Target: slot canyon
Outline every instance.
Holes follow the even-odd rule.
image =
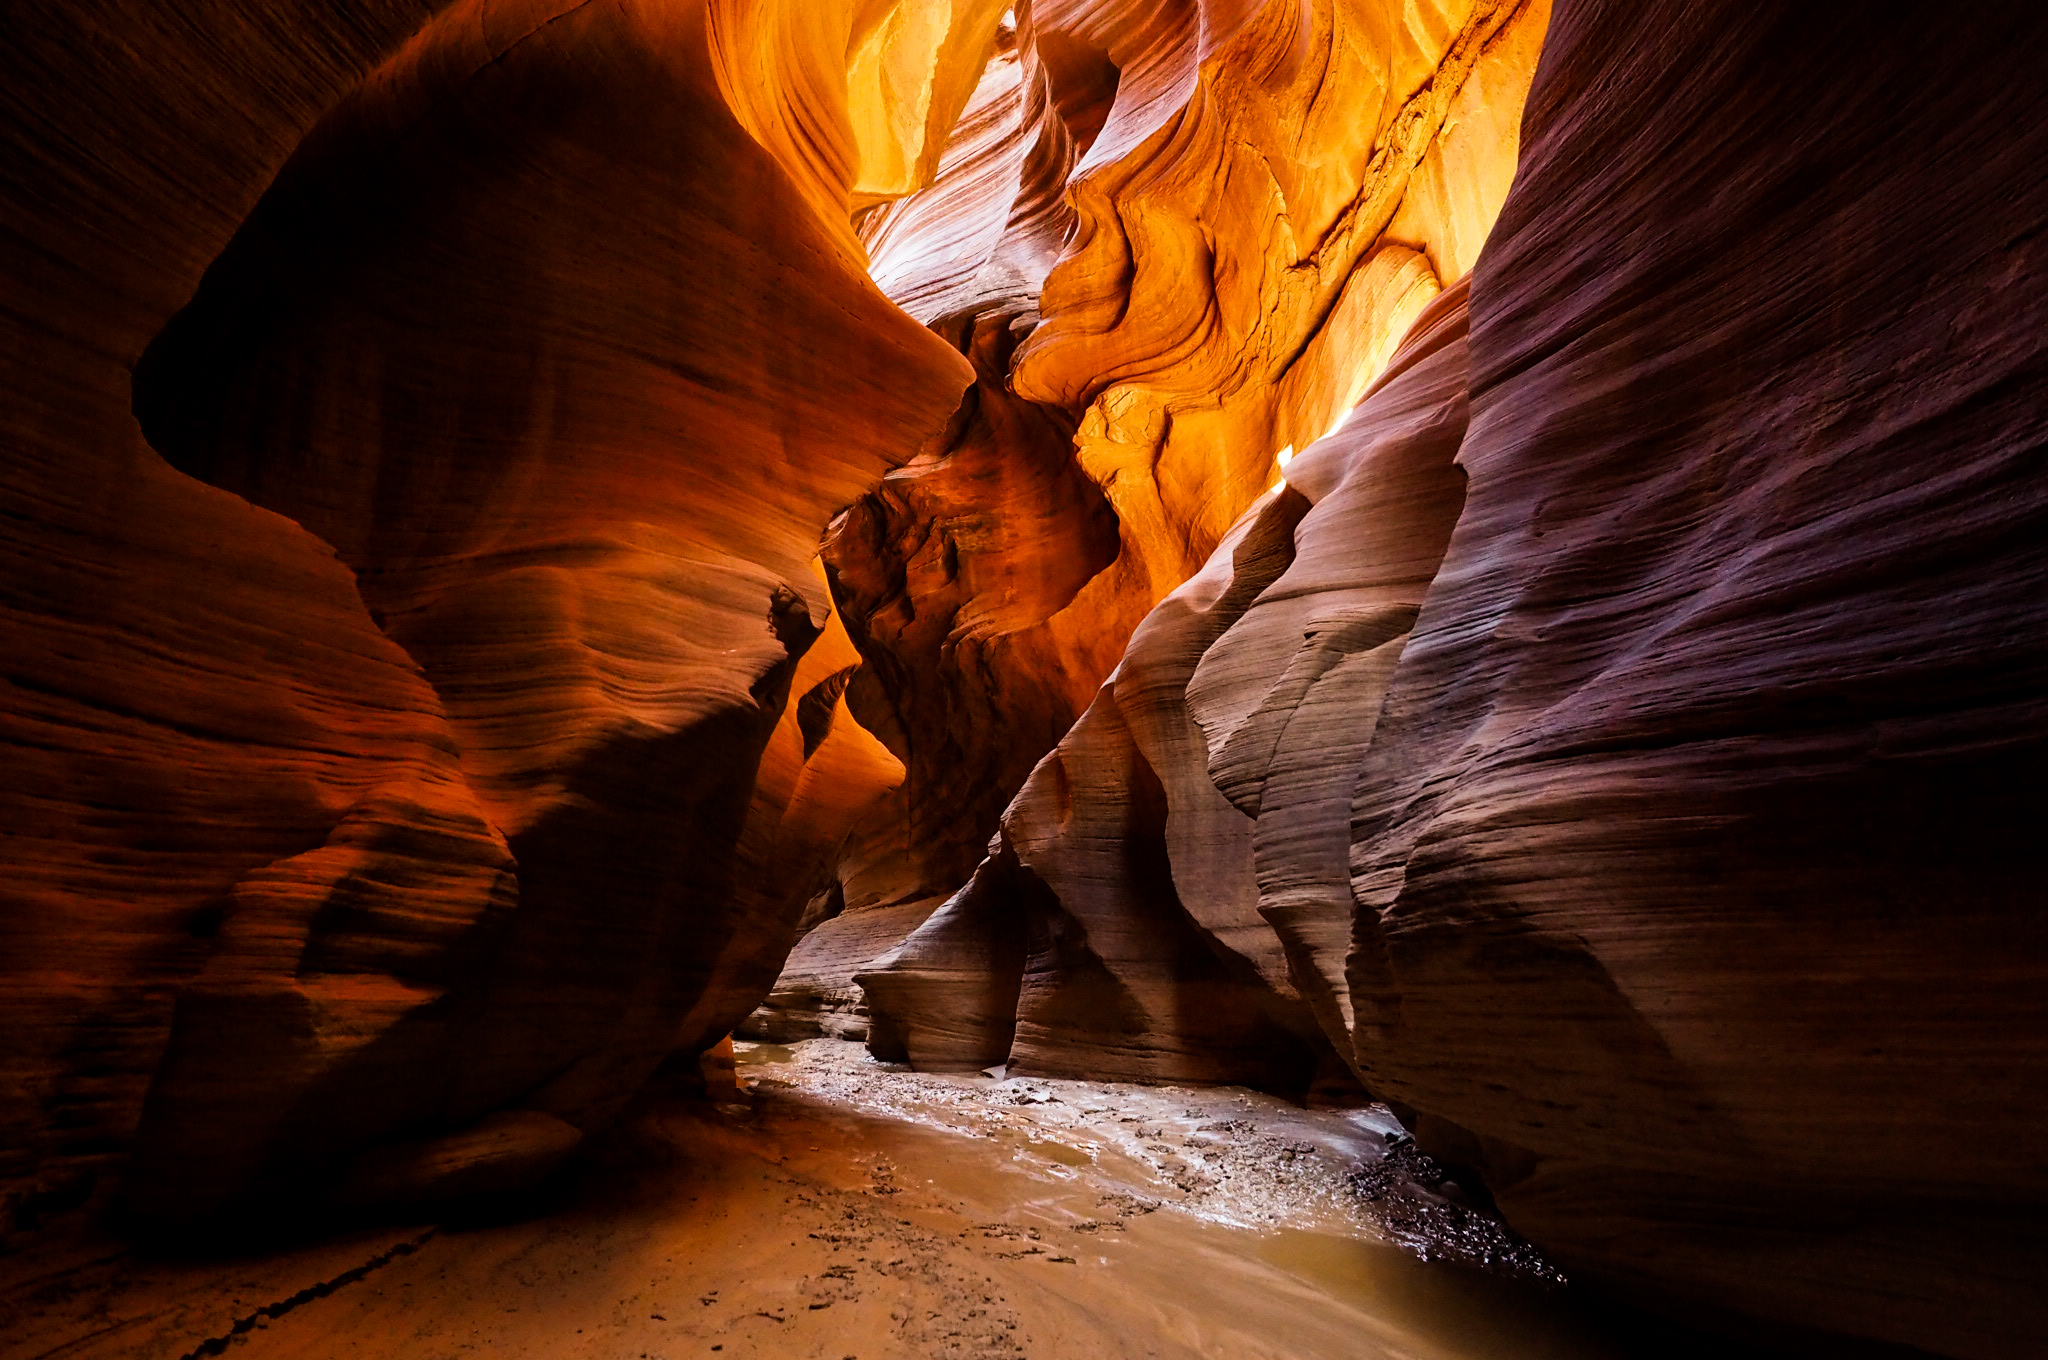
[[[0,28],[0,1360],[204,1357],[1367,1360],[2023,1360],[2048,1354],[2048,348],[2048,12],[2034,6],[1615,0],[11,0]]]

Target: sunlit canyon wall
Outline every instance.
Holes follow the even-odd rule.
[[[849,689],[854,712],[906,762],[895,881],[863,866],[847,873],[844,915],[807,936],[772,1002],[770,1033],[800,1033],[806,1007],[844,1005],[859,966],[878,1051],[968,1071],[1013,1057],[1040,1072],[1249,1081],[1299,1093],[1317,1076],[1346,1077],[1257,907],[1246,822],[1207,780],[1194,724],[1149,693],[1183,685],[1173,642],[1153,645],[1162,671],[1138,674],[1136,655],[1096,697],[1146,610],[1195,574],[1241,514],[1278,480],[1276,459],[1317,440],[1354,405],[1419,311],[1470,267],[1513,177],[1521,105],[1541,47],[1547,3],[1205,7],[1038,6],[990,72],[935,186],[870,219],[878,282],[973,354],[982,375],[945,452],[894,473],[836,526],[826,556],[867,664]],[[1004,822],[1002,807],[1068,729],[1068,745]],[[987,853],[1003,820],[995,855],[969,892],[933,915]],[[882,950],[919,921],[921,932],[883,963]],[[1108,785],[1070,797],[1066,785],[1102,775]],[[1028,952],[1040,986],[1017,995]],[[1071,815],[1091,829],[1052,834]]]
[[[770,1016],[849,1027],[919,1064],[1374,1093],[1572,1273],[1663,1308],[1985,1357],[2032,1354],[2048,1267],[2048,915],[2038,821],[2044,658],[2042,19],[2025,12],[1565,0],[1486,4],[1247,0],[736,0],[166,7],[132,2],[19,8],[4,23],[4,427],[0,1151],[11,1242],[74,1210],[183,1233],[271,1207],[404,1205],[532,1183],[613,1118],[663,1060],[713,1043],[760,1001],[805,929]]]

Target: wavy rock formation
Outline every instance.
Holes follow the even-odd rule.
[[[1074,43],[1096,47],[1123,72],[1114,106],[1070,183],[1080,221],[1073,245],[1045,284],[1040,325],[1016,360],[1018,393],[1081,412],[1080,459],[1125,523],[1124,588],[1158,599],[1197,568],[1240,512],[1271,482],[1273,453],[1314,442],[1354,404],[1427,296],[1468,267],[1473,224],[1491,222],[1515,162],[1515,88],[1526,87],[1549,10],[1543,3],[1454,3],[1418,5],[1191,5],[1153,9],[1142,22],[1104,5],[1057,6],[1039,20]],[[1425,258],[1410,258],[1405,300],[1373,276],[1375,257],[1392,245],[1426,245],[1455,272],[1438,277]],[[1503,110],[1453,123],[1460,94],[1480,68]],[[1417,176],[1433,153],[1441,170]]]
[[[1561,7],[1529,105],[1522,170],[1474,281],[1467,506],[1399,666],[1356,786],[1353,869],[1359,917],[1348,969],[1359,1065],[1374,1089],[1421,1111],[1424,1140],[1482,1166],[1509,1217],[1570,1268],[1681,1302],[1971,1356],[2020,1356],[2040,1347],[2045,1173],[2035,1132],[2048,1114],[2048,933],[2028,788],[2043,762],[2048,503],[2042,483],[2048,197],[2038,79],[2048,26],[2021,10],[1889,10],[1883,20],[1783,3],[1734,11],[1596,1]]]
[[[971,883],[860,978],[877,1013],[878,1047],[896,1044],[921,1068],[968,1069],[1005,1062],[1020,1072],[1113,1074],[1118,1079],[1237,1081],[1305,1088],[1314,1068],[1313,1026],[1289,988],[1278,952],[1251,912],[1248,824],[1210,786],[1196,752],[1201,741],[1178,701],[1193,661],[1285,563],[1289,530],[1303,507],[1298,496],[1268,497],[1240,523],[1205,571],[1172,594],[1146,622],[1096,701],[1027,780]]]
[[[1033,765],[1080,717],[1148,609],[1202,565],[1233,518],[1265,491],[1281,448],[1314,440],[1355,403],[1418,312],[1440,289],[1435,263],[1462,274],[1506,192],[1515,159],[1517,111],[1540,45],[1548,5],[1449,5],[1417,14],[1385,6],[1034,5],[990,68],[935,185],[868,219],[877,280],[975,358],[978,382],[947,446],[897,473],[842,521],[827,552],[838,598],[868,665],[853,686],[854,711],[906,762],[907,837],[921,863],[895,899],[936,904],[969,874]],[[1252,876],[1236,846],[1208,866],[1178,870],[1179,891],[1201,915],[1250,925],[1269,975],[1285,978],[1273,940],[1257,923]],[[1002,1061],[1004,1019],[966,1027],[983,1036],[947,1062]],[[894,1019],[914,1034],[957,1026],[922,1002]],[[1205,836],[1237,837],[1234,814],[1180,839],[1189,855]],[[1075,234],[1048,277],[1048,242],[1060,230]],[[1075,203],[1063,216],[1046,208],[1056,188]]]
[[[1028,1073],[1114,1072],[1125,1078],[1243,1081],[1304,1091],[1325,1051],[1310,1011],[1331,1036],[1346,1037],[1349,1013],[1343,974],[1353,912],[1348,869],[1351,777],[1371,736],[1371,721],[1458,515],[1464,479],[1452,462],[1465,429],[1465,284],[1432,302],[1367,399],[1334,433],[1290,462],[1285,484],[1248,513],[1204,568],[1149,615],[1098,699],[1025,784],[972,884],[863,974],[884,1042],[923,1068],[970,1069],[1004,1061]]]
[[[811,925],[783,959],[766,997],[735,1031],[740,1037],[783,1044],[823,1036],[858,1042],[870,1040],[871,1021],[865,995],[854,979],[891,951],[931,915],[935,903],[924,898],[905,902],[884,902],[841,912]],[[901,1041],[884,1038],[877,1048],[892,1054],[901,1053]]]
[[[887,755],[821,737],[762,765],[797,672],[829,609],[810,557],[825,520],[941,426],[966,377],[951,350],[887,304],[861,273],[844,208],[862,181],[840,184],[833,213],[812,212],[819,183],[797,181],[726,112],[716,11],[504,5],[450,11],[311,136],[137,371],[136,406],[151,440],[184,469],[288,514],[337,546],[384,631],[417,659],[447,706],[469,781],[518,864],[519,908],[476,942],[478,978],[438,1007],[457,1033],[438,1072],[408,1048],[396,1018],[339,1021],[376,1035],[375,1055],[348,1061],[396,1105],[359,1130],[329,1119],[319,1090],[306,1099],[324,1134],[345,1147],[409,1123],[460,1123],[513,1101],[583,1128],[605,1120],[673,1047],[710,1044],[752,1005],[787,945],[811,884],[778,885],[797,848],[828,855],[834,839],[790,824],[795,769],[845,807],[802,811],[844,824],[890,782]],[[169,1172],[216,1154],[211,1129],[256,1127],[235,1102],[275,1101],[268,1090],[210,1080],[211,1065],[252,1061],[215,1021],[192,1040],[204,1054],[188,1074],[181,1032],[156,1087],[134,1194],[148,1206],[158,1164],[181,1196],[195,1183]],[[303,1160],[327,1144],[309,1132],[278,1139]],[[843,643],[813,685],[856,660]]]
[[[506,0],[229,6],[17,5],[0,24],[0,433],[0,1246],[83,1204],[182,1234],[269,1206],[377,1212],[529,1187],[572,1155],[670,1055],[711,1051],[745,1014],[769,1037],[834,1031],[926,1068],[1257,1085],[1299,1096],[1361,1080],[1574,1276],[1657,1307],[1815,1347],[1848,1338],[1981,1360],[2038,1351],[2048,1264],[2048,924],[2030,791],[2044,760],[2048,137],[2039,113],[2048,24],[2021,6],[1919,9],[1548,0]]]
[[[949,139],[929,186],[876,208],[860,218],[860,235],[869,252],[871,278],[906,312],[927,324],[1005,308],[1030,309],[1072,231],[1073,215],[1064,191],[1075,157],[1074,138],[1036,45],[1020,39],[1013,24],[1000,25],[995,50]]]
[[[848,879],[858,885],[877,860],[892,862],[871,843],[875,824],[893,827],[904,767],[850,714],[844,692],[861,661],[836,614],[798,664],[789,702],[764,751],[737,846],[729,907],[739,927],[717,954],[717,964],[671,1041],[684,1054],[717,1042],[776,984],[800,932],[828,907],[846,908]]]
[[[1354,911],[1349,868],[1352,785],[1372,738],[1384,696],[1462,507],[1465,477],[1454,461],[1466,428],[1468,282],[1448,288],[1427,308],[1366,400],[1330,436],[1302,452],[1286,469],[1287,485],[1311,503],[1294,531],[1292,561],[1204,651],[1185,686],[1187,715],[1201,730],[1206,773],[1239,814],[1257,913],[1277,934],[1293,974],[1329,1035],[1347,1044],[1353,1021],[1345,973]]]
[[[374,627],[332,553],[296,525],[173,473],[146,447],[129,415],[129,364],[190,291],[277,168],[318,115],[428,15],[424,4],[230,6],[14,5],[0,47],[0,153],[8,229],[0,234],[0,408],[0,864],[0,1236],[9,1242],[114,1187],[164,1044],[177,989],[208,964],[238,881],[267,875],[277,893],[300,875],[339,874],[364,843],[383,838],[443,849],[420,901],[423,935],[446,929],[440,912],[487,910],[502,849],[465,789],[439,702],[408,657]]]
[[[95,106],[18,113],[16,159],[51,188],[47,240],[105,221],[98,255],[31,267],[50,304],[31,332],[63,343],[10,391],[65,373],[27,428],[49,454],[10,462],[10,494],[57,539],[9,544],[51,563],[23,571],[8,723],[33,777],[9,786],[23,802],[9,1002],[20,1022],[7,1113],[18,1220],[82,1194],[86,1174],[136,1144],[126,1199],[144,1220],[193,1222],[310,1179],[362,1203],[502,1154],[508,1166],[544,1167],[629,1097],[665,1054],[718,1039],[764,990],[846,835],[902,771],[844,712],[848,641],[817,643],[830,610],[815,548],[827,519],[942,429],[970,373],[957,354],[875,292],[847,216],[860,196],[907,190],[972,88],[999,17],[990,3],[870,19],[911,27],[877,72],[848,52],[778,54],[783,89],[845,88],[824,110],[861,153],[835,184],[788,173],[793,148],[747,135],[706,7],[508,3],[452,8],[366,77],[421,13],[339,26],[309,11],[203,51],[185,31],[131,24],[136,64],[174,72],[198,106],[178,116],[110,92]],[[101,182],[68,180],[48,129],[71,121],[108,144]],[[199,290],[138,363],[132,402],[149,439],[179,466],[297,524],[171,473],[135,435],[124,368],[196,282]],[[220,169],[210,120],[248,98],[256,124]],[[82,20],[50,15],[24,59],[60,60]],[[332,29],[332,56],[272,88],[307,36]],[[99,489],[64,478],[61,450],[100,458]],[[382,1151],[351,1172],[351,1156],[396,1138],[415,1170]],[[94,279],[71,314],[62,291],[75,275]],[[79,594],[90,579],[126,582],[111,598]],[[511,1106],[485,1137],[460,1130]]]
[[[1105,694],[1026,784],[977,879],[864,979],[915,1061],[965,1065],[1004,1051],[1032,1070],[1166,1071],[1180,924],[1198,922],[1213,959],[1235,921],[1202,900],[1247,873],[1303,996],[1376,1093],[1398,1103],[1434,1153],[1481,1173],[1512,1221],[1583,1277],[1704,1319],[1988,1357],[2031,1354],[2043,1320],[2029,1287],[2048,1261],[2039,1221],[2044,938],[2039,868],[2013,795],[2040,760],[2041,420],[2043,271],[2039,123],[2023,113],[2048,31],[2013,14],[1878,27],[1783,7],[1731,17],[1588,2],[1562,13],[1532,100],[1523,170],[1471,288],[1440,296],[1352,417],[1287,467],[1290,486],[1141,627]],[[1242,816],[1211,821],[1181,777],[1175,719],[1199,731],[1207,776]],[[1295,494],[1307,506],[1263,569],[1248,548]],[[1999,96],[1931,89],[1930,72],[1971,70]],[[1830,53],[1825,90],[1801,75],[1812,52]]]
[[[692,23],[696,9],[704,9],[711,65],[723,103],[754,142],[774,156],[797,191],[811,200],[821,221],[843,220],[849,207],[869,206],[920,190],[932,182],[953,129],[983,74],[984,64],[1008,6],[1007,0],[700,0],[682,11]]]

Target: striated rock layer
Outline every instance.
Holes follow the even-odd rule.
[[[1207,776],[1238,813],[1258,914],[1278,937],[1293,975],[1325,1029],[1348,1052],[1353,1019],[1344,970],[1354,917],[1349,865],[1352,785],[1373,737],[1381,704],[1462,508],[1465,476],[1454,461],[1466,430],[1468,283],[1462,281],[1441,294],[1424,312],[1372,392],[1332,435],[1301,453],[1285,470],[1288,486],[1312,503],[1293,531],[1292,559],[1203,652],[1186,685],[1186,715],[1200,731]]]
[[[1562,7],[1530,105],[1522,170],[1469,290],[1450,289],[1426,310],[1366,400],[1138,631],[1103,696],[1025,785],[975,880],[863,979],[914,1060],[946,1066],[1008,1053],[1027,1068],[1205,1073],[1203,1033],[1173,992],[1256,934],[1241,881],[1288,965],[1266,995],[1298,993],[1374,1093],[1398,1103],[1429,1150],[1482,1176],[1511,1220],[1580,1277],[1681,1312],[1783,1334],[1833,1333],[1953,1355],[2014,1358],[2037,1350],[2047,1253],[2038,1137],[2048,1057],[2048,923],[2024,790],[2043,757],[2044,385],[2041,124],[2031,111],[2048,25],[2009,13],[1873,24],[1779,6],[1733,14],[1591,2]],[[1193,760],[1225,806],[1186,778]]]
[[[1004,805],[1092,701],[1145,612],[1202,566],[1230,524],[1272,484],[1276,458],[1321,436],[1359,399],[1421,307],[1468,268],[1513,174],[1518,111],[1549,14],[1547,4],[1315,5],[1032,6],[990,67],[934,186],[867,219],[878,281],[975,359],[978,380],[949,438],[841,517],[826,555],[849,627],[868,662],[850,690],[853,710],[905,763],[906,840],[917,868],[895,899],[933,901],[954,891],[986,851]],[[1253,971],[1272,1006],[1298,1008],[1277,940],[1259,924],[1246,832],[1202,777],[1183,719],[1145,739],[1181,782],[1174,824],[1186,854],[1213,837],[1216,854],[1175,871],[1170,895],[1230,938],[1195,932]],[[974,1065],[1003,1058],[1007,1017],[968,1023]],[[1040,1044],[1041,1057],[1068,1043],[1088,1047],[1081,1021]],[[919,1002],[912,1035],[959,1021]],[[1173,1047],[1175,1023],[1162,1015],[1146,1045]],[[1046,240],[1057,230],[1072,236],[1049,273]],[[871,975],[887,991],[913,951]]]
[[[749,44],[717,4],[595,6],[477,0],[428,21],[420,10],[334,16],[23,15],[9,91],[10,222],[28,286],[7,314],[16,443],[7,456],[8,787],[6,1176],[17,1225],[76,1201],[133,1146],[126,1203],[149,1222],[205,1221],[307,1185],[357,1204],[531,1178],[617,1109],[668,1051],[714,1042],[764,991],[845,839],[901,778],[901,766],[847,716],[842,691],[859,658],[831,615],[816,545],[829,517],[942,429],[971,373],[956,353],[875,291],[847,215],[863,197],[915,189],[983,67],[999,5],[841,6],[846,23],[898,25],[886,49]],[[833,91],[795,133],[746,124],[769,93]],[[798,162],[821,128],[858,152],[827,177]],[[116,66],[54,78],[103,45]]]
[[[167,1034],[177,988],[207,964],[239,880],[323,848],[332,875],[377,839],[403,844],[393,863],[425,863],[418,902],[421,941],[444,939],[447,914],[491,909],[505,852],[465,787],[438,697],[365,613],[346,568],[299,526],[172,472],[147,448],[129,415],[129,364],[192,289],[293,146],[323,111],[425,18],[431,6],[412,3],[234,5],[14,4],[0,23],[0,182],[6,221],[0,247],[0,769],[0,1237],[10,1243],[113,1188]]]
[[[2048,751],[2048,646],[2041,626],[2048,557],[2041,394],[2048,379],[2048,188],[2039,78],[2048,24],[2016,7],[1867,16],[1781,3],[1734,10],[1587,0],[1560,7],[1527,115],[1522,170],[1474,281],[1467,504],[1359,768],[1352,835],[1357,924],[1347,966],[1358,1065],[1376,1092],[1416,1108],[1425,1140],[1482,1167],[1508,1216],[1569,1268],[1672,1300],[1972,1356],[2019,1356],[2039,1349],[2048,1178],[2038,1132],[2048,1109],[2048,918],[2030,788]]]
[[[1351,918],[1348,788],[1376,708],[1459,511],[1464,479],[1452,463],[1465,427],[1465,286],[1460,283],[1431,303],[1367,400],[1331,435],[1290,462],[1285,483],[1250,510],[1205,567],[1150,614],[1095,703],[1026,782],[972,883],[862,976],[883,1033],[921,1067],[970,1068],[1006,1061],[1022,1072],[1115,1072],[1126,1078],[1241,1081],[1304,1092],[1349,1016],[1341,966]]]
[[[1991,1360],[2038,1350],[2048,1197],[2048,922],[2028,793],[2043,761],[2048,181],[2038,95],[2048,24],[2012,5],[1942,13],[1587,0],[1509,0],[1039,0],[497,0],[233,11],[116,1],[10,12],[1,44],[1,555],[0,1185],[10,1239],[127,1179],[127,1207],[154,1225],[210,1223],[262,1203],[417,1204],[531,1184],[615,1113],[667,1053],[710,1047],[757,1001],[807,927],[763,1024],[856,1031],[856,976],[875,1051],[930,1067],[1257,1084],[1294,1093],[1356,1075],[1574,1274],[1665,1307]]]
[[[834,211],[814,212],[820,182],[800,180],[741,128],[721,96],[716,7],[565,7],[508,0],[444,14],[311,136],[137,370],[136,405],[146,433],[178,466],[288,514],[336,545],[383,630],[417,659],[446,705],[470,784],[518,865],[518,909],[473,940],[475,980],[375,1025],[375,1042],[345,1062],[300,1056],[366,1125],[339,1135],[324,1090],[307,1094],[311,1124],[269,1136],[296,1161],[407,1123],[460,1122],[512,1101],[583,1127],[605,1120],[673,1047],[703,1047],[728,1030],[769,980],[814,883],[781,879],[837,839],[784,817],[805,775],[843,809],[804,808],[844,827],[892,780],[888,755],[832,739],[838,692],[825,693],[799,753],[763,758],[790,697],[801,730],[810,693],[857,660],[844,642],[808,675],[800,666],[829,610],[811,555],[826,519],[941,426],[967,376],[952,350],[889,305],[865,278],[844,211],[857,186],[839,181]],[[133,1196],[177,1213],[196,1183],[176,1170],[217,1158],[241,1171],[262,1126],[248,1102],[276,1103],[263,1087],[213,1078],[215,1066],[281,1064],[234,1041],[271,999],[237,992],[187,1040],[181,1027],[153,1094]],[[303,961],[274,985],[295,994],[313,969]]]
[[[1019,1071],[1115,1073],[1119,1079],[1270,1080],[1305,1085],[1307,1072],[1292,1072],[1266,1014],[1287,997],[1285,975],[1260,977],[1264,940],[1232,912],[1251,900],[1232,880],[1244,859],[1239,817],[1208,785],[1200,762],[1184,758],[1198,742],[1177,703],[1187,663],[1280,565],[1299,499],[1285,495],[1267,499],[1240,524],[1210,568],[1169,596],[1134,638],[1125,660],[1086,713],[1028,779],[971,884],[861,978],[889,1028],[920,1068],[973,1068],[1006,1061]],[[978,982],[988,1001],[965,1006],[954,990],[963,982]],[[1008,948],[976,948],[992,931],[1009,934]],[[985,978],[961,977],[958,965],[979,962]],[[981,1046],[958,1041],[978,1033]]]

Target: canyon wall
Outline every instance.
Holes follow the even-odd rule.
[[[935,455],[896,472],[841,520],[826,554],[850,629],[868,662],[850,690],[853,710],[905,763],[906,834],[916,875],[874,906],[915,924],[956,891],[989,849],[1004,807],[1063,733],[1093,732],[1107,717],[1083,718],[1147,611],[1199,570],[1233,522],[1273,484],[1277,462],[1324,434],[1358,401],[1422,306],[1469,267],[1513,176],[1520,104],[1540,49],[1549,5],[1545,4],[1035,5],[990,73],[934,186],[869,220],[877,280],[975,357],[978,378],[957,431]],[[1185,845],[1220,837],[1213,860],[1145,891],[1161,904],[1130,946],[1174,956],[1165,971],[1250,968],[1256,1010],[1279,1009],[1319,1049],[1272,933],[1259,926],[1248,845],[1201,778],[1178,785],[1174,832]],[[946,1059],[979,1067],[1003,1058],[1007,1018],[965,1020],[911,998],[923,945],[870,971],[904,1043],[964,1023],[981,1036]],[[1137,1021],[1125,1013],[1152,1076],[1215,1074],[1215,1040],[1177,1039],[1173,1020]],[[1084,1019],[1033,1059],[1083,1071]],[[780,1009],[846,985],[806,970],[771,1003]],[[1180,726],[1145,737],[1147,758],[1183,762]],[[1232,1071],[1253,1074],[1270,1044],[1247,1033]],[[1054,264],[1043,242],[1064,221],[1072,239]],[[1017,954],[1007,947],[993,966],[1013,989]],[[835,969],[859,961],[833,945]],[[833,938],[874,933],[847,922]],[[1119,692],[1139,684],[1127,661]]]
[[[358,832],[412,837],[445,863],[427,895],[489,908],[503,852],[463,783],[437,696],[364,612],[347,570],[299,526],[172,472],[144,443],[130,416],[129,365],[196,284],[295,144],[326,108],[430,15],[431,4],[184,6],[11,6],[0,51],[0,141],[8,230],[0,235],[0,373],[4,373],[0,641],[0,863],[0,999],[7,1039],[0,1050],[0,1231],[10,1240],[114,1188],[168,1030],[177,988],[206,964],[236,883],[264,866],[318,849],[355,807]]]
[[[1471,428],[1457,457],[1471,482],[1462,516],[1398,667],[1353,789],[1352,868],[1358,913],[1346,965],[1358,1068],[1374,1091],[1419,1110],[1424,1139],[1484,1168],[1506,1214],[1567,1266],[1651,1295],[1961,1354],[2018,1356],[2038,1348],[2044,1255],[2039,1127],[2048,1111],[2048,920],[2029,789],[2042,763],[2048,503],[2042,482],[2048,198],[2038,79],[2048,25],[2021,10],[1836,12],[1797,6],[1577,3],[1559,9],[1526,117],[1521,172],[1473,281]]]
[[[6,192],[0,834],[0,1184],[10,1242],[82,1204],[178,1230],[274,1206],[384,1207],[530,1185],[618,1111],[666,1056],[710,1046],[756,1004],[805,930],[764,1026],[828,1024],[919,1066],[1374,1093],[1574,1276],[1676,1312],[1991,1359],[2032,1354],[2043,1327],[2048,930],[2029,800],[2043,757],[2045,146],[2038,92],[2048,26],[2013,7],[1947,12],[1607,0],[1258,3],[944,0],[510,0],[198,11],[135,1],[10,12],[0,86]]]
[[[8,146],[24,232],[10,356],[11,417],[8,726],[8,1193],[17,1227],[111,1189],[125,1162],[125,1208],[145,1223],[201,1223],[273,1198],[286,1214],[310,1192],[350,1205],[505,1187],[544,1171],[630,1097],[667,1053],[715,1042],[765,991],[846,837],[901,779],[901,766],[848,717],[841,692],[859,658],[832,612],[816,548],[829,517],[945,428],[971,368],[875,290],[849,219],[855,203],[922,184],[982,67],[1001,7],[813,7],[764,36],[758,7],[482,3],[339,18],[308,8],[251,19],[152,10],[23,16]],[[791,129],[761,111],[788,90],[839,90]],[[820,166],[807,155],[832,135],[852,151]],[[903,29],[872,56],[874,24]]]
[[[1396,1104],[1430,1152],[1482,1178],[1510,1220],[1579,1278],[1703,1321],[1818,1346],[1821,1333],[1960,1355],[2014,1358],[2037,1350],[2048,1245],[2041,1230],[2048,917],[2028,795],[2042,759],[2044,515],[2044,189],[2037,70],[2048,26],[2016,13],[1849,15],[1594,2],[1561,6],[1528,107],[1520,172],[1465,299],[1448,293],[1421,318],[1375,390],[1139,629],[1102,696],[1027,782],[972,883],[862,977],[886,1034],[921,1065],[1214,1076],[1206,1021],[1248,1040],[1253,1022],[1204,987],[1257,922],[1206,910],[1240,881],[1287,962],[1263,995],[1301,998],[1371,1092]]]

